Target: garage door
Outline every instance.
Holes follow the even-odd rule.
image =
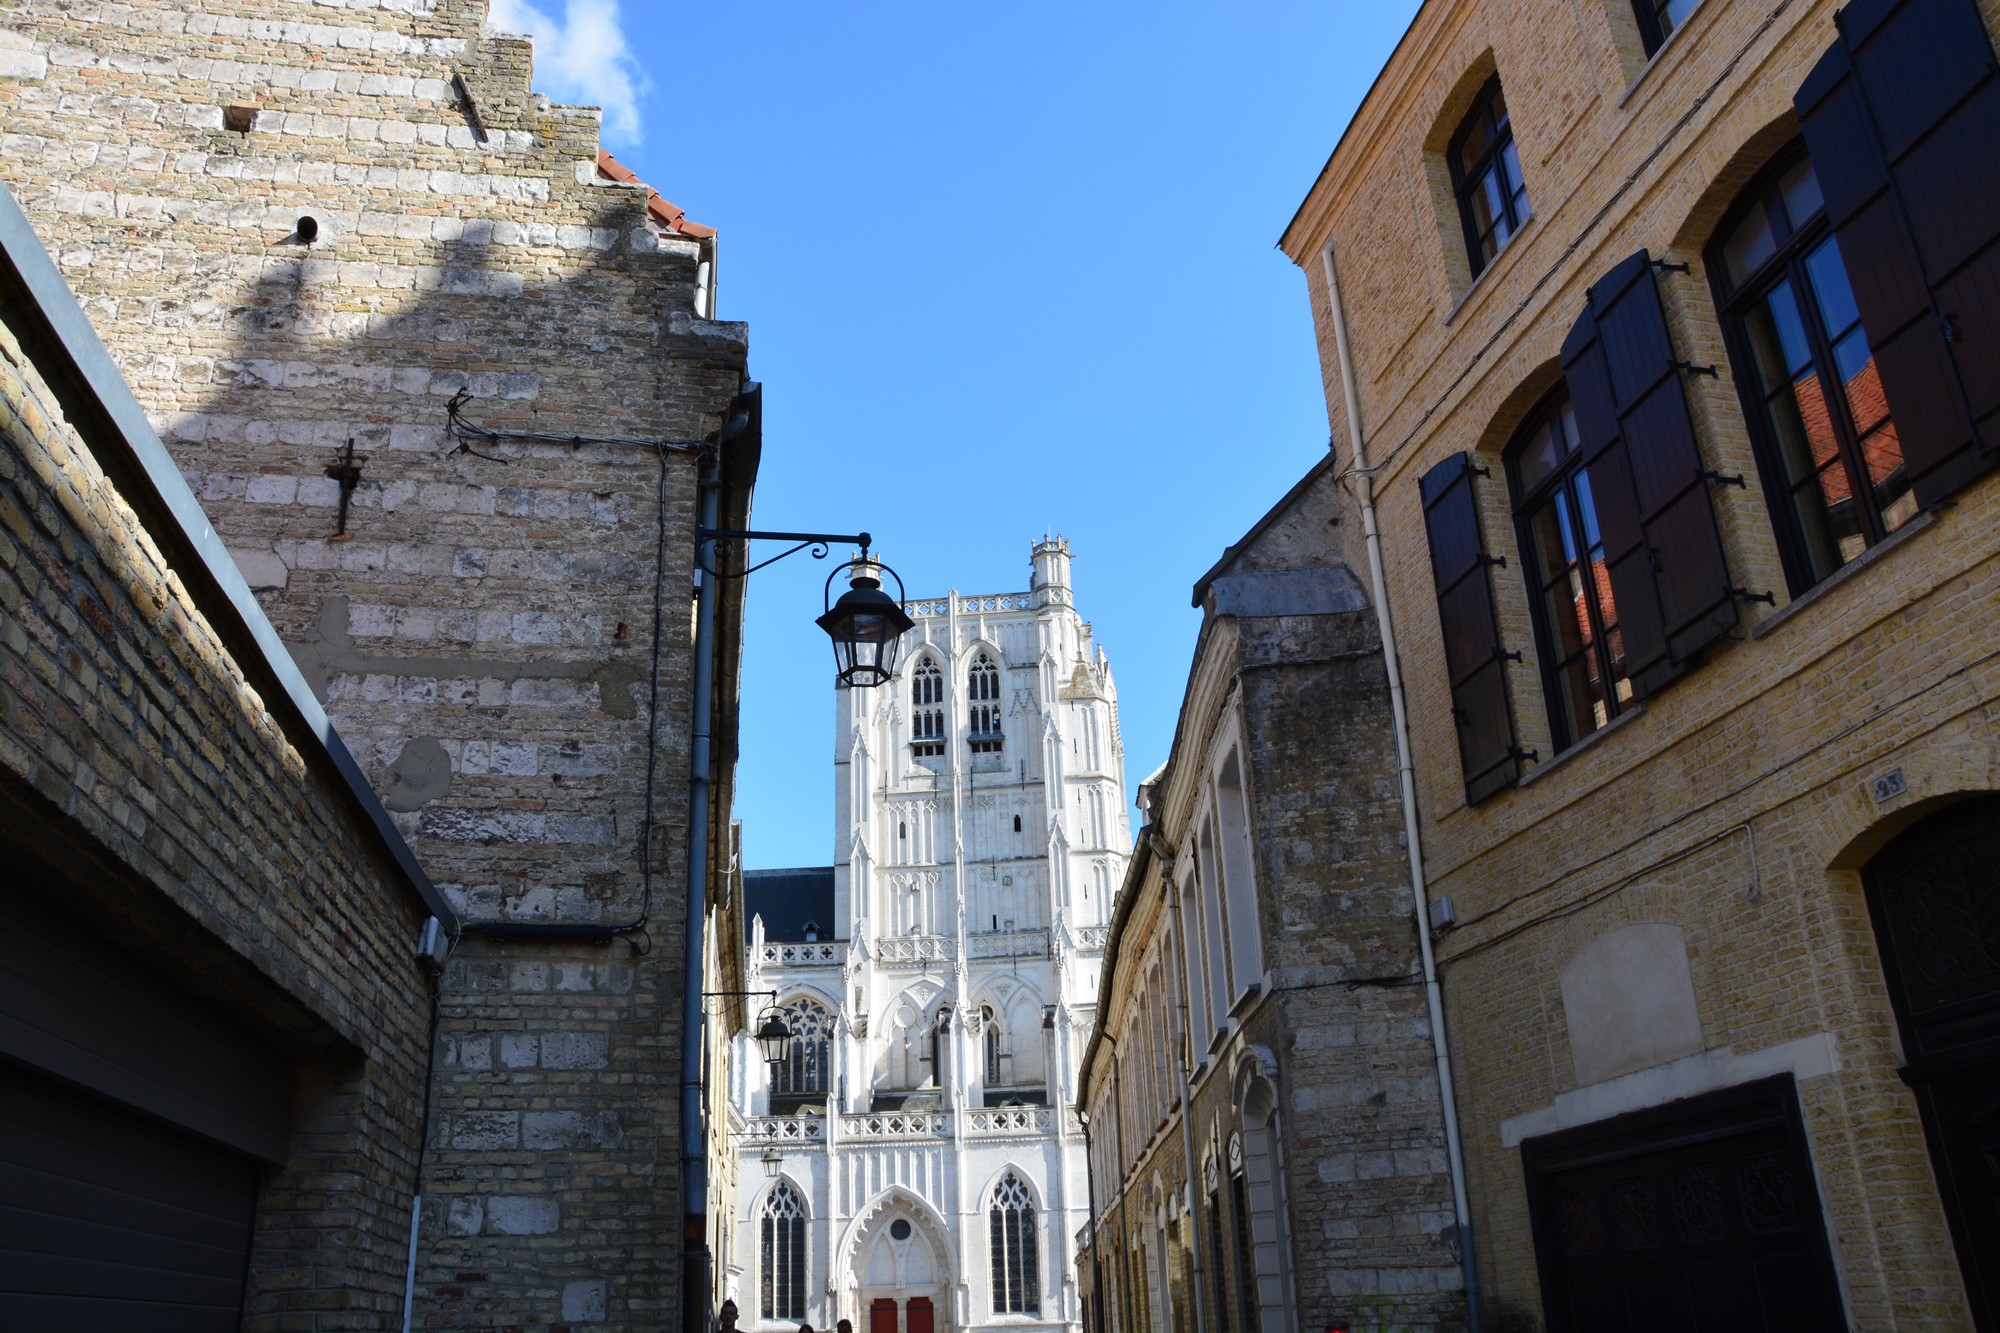
[[[1726,1330],[1730,1333],[1843,1333],[1846,1326],[1821,1219],[1821,1208],[1790,1075],[1622,1117],[1522,1144],[1549,1333],[1686,1333],[1690,1330]]]
[[[178,1333],[237,1329],[261,1166],[255,1161],[144,1116],[52,1082],[10,1061],[0,1063],[0,1327],[51,1331],[145,1330]]]
[[[175,958],[144,959],[110,948],[98,934],[34,897],[0,883],[0,1330],[138,1332],[239,1328],[254,1212],[265,1164],[285,1162],[289,1152],[290,1065],[277,1053],[147,964]]]

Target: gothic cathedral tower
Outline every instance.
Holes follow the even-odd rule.
[[[1074,1110],[1076,1065],[1092,1025],[1110,906],[1129,852],[1122,747],[1111,666],[1072,604],[1069,545],[1060,538],[1035,543],[1027,592],[918,600],[894,682],[835,692],[835,866],[745,876],[749,986],[774,989],[792,1035],[789,1059],[766,1066],[752,1048],[742,1052],[732,1099],[740,1155],[738,1235],[727,1280],[745,1328],[826,1328],[849,1318],[859,1333],[922,1333],[987,1326],[1081,1328],[1072,1241],[1089,1214],[1083,1143]]]

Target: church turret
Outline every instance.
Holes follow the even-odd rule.
[[[1030,591],[1037,591],[1050,586],[1068,588],[1070,584],[1070,551],[1066,538],[1059,536],[1052,538],[1046,537],[1031,547],[1032,573]]]

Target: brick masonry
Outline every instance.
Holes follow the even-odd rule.
[[[641,945],[464,941],[445,975],[438,1094],[419,1279],[420,1326],[661,1328],[678,1322],[680,978],[684,932],[690,655],[685,634],[695,496],[693,462],[641,448],[496,442],[461,451],[446,431],[446,402],[463,391],[470,419],[524,430],[689,441],[714,433],[744,381],[746,329],[696,315],[701,243],[647,226],[644,188],[598,179],[598,114],[533,95],[527,41],[482,34],[478,0],[206,1],[194,4],[40,3],[0,7],[0,168],[304,670],[431,875],[473,921],[612,923],[638,915],[650,855],[652,917]],[[341,535],[335,466],[350,439],[362,469]],[[642,848],[649,729],[657,733],[657,828]],[[657,728],[648,713],[655,595],[664,603]],[[453,88],[457,74],[472,94],[478,125]]]
[[[2000,484],[1990,477],[1858,567],[1790,603],[1701,253],[1743,184],[1797,133],[1789,100],[1834,35],[1834,3],[1704,3],[1650,63],[1619,0],[1536,0],[1518,5],[1426,4],[1283,240],[1307,277],[1341,466],[1350,436],[1320,251],[1333,245],[1382,524],[1391,605],[1408,681],[1424,845],[1434,893],[1452,897],[1462,926],[1439,943],[1485,1284],[1506,1327],[1533,1326],[1541,1307],[1520,1157],[1500,1127],[1579,1088],[1559,975],[1587,944],[1624,925],[1670,925],[1685,936],[1703,1051],[1749,1053],[1832,1034],[1838,1064],[1799,1083],[1820,1195],[1852,1327],[1965,1330],[1964,1298],[1914,1099],[1896,1072],[1903,1059],[1858,873],[1871,853],[1928,808],[2000,786],[1994,617]],[[1731,573],[1744,587],[1777,592],[1777,607],[1746,604],[1742,629],[1670,690],[1593,743],[1553,757],[1500,450],[1558,374],[1557,351],[1592,281],[1639,246],[1693,270],[1661,280],[1670,325],[1682,356],[1720,367],[1719,379],[1690,378],[1687,392],[1706,466],[1750,480],[1712,493]],[[1503,642],[1525,658],[1506,670],[1522,746],[1543,756],[1519,787],[1472,808],[1465,803],[1416,478],[1448,453],[1470,447],[1492,472],[1477,488],[1488,549],[1510,563],[1493,574]],[[1438,192],[1444,142],[1485,76],[1499,71],[1536,215],[1474,283],[1447,188]],[[1869,779],[1898,768],[1909,789],[1878,804]],[[1336,539],[1360,568],[1359,522],[1345,521]],[[1990,32],[2000,28],[2000,8],[1981,5]]]
[[[400,1310],[410,1197],[415,1178],[430,996],[412,947],[426,911],[259,657],[240,654],[224,623],[234,614],[164,539],[139,516],[106,471],[102,433],[85,438],[44,375],[46,343],[31,357],[26,304],[0,309],[0,829],[10,850],[9,895],[26,895],[25,857],[90,867],[71,876],[61,907],[84,922],[94,945],[135,953],[292,1061],[297,1073],[290,1161],[267,1172],[256,1223],[246,1328],[385,1328]]]

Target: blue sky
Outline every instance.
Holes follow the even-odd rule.
[[[1329,433],[1302,275],[1273,246],[1417,3],[1083,4],[617,4],[609,0],[494,0],[498,25],[538,34],[537,86],[561,100],[604,104],[607,147],[694,219],[720,228],[720,316],[750,322],[753,373],[765,384],[765,445],[754,519],[760,528],[868,531],[915,596],[1025,589],[1029,542],[1048,528],[1071,539],[1077,604],[1109,654],[1119,683],[1129,788],[1167,757],[1200,616],[1189,605],[1190,584],[1322,454]],[[749,600],[738,804],[750,868],[826,863],[833,859],[831,654],[814,620],[827,568],[801,555],[753,576]]]

